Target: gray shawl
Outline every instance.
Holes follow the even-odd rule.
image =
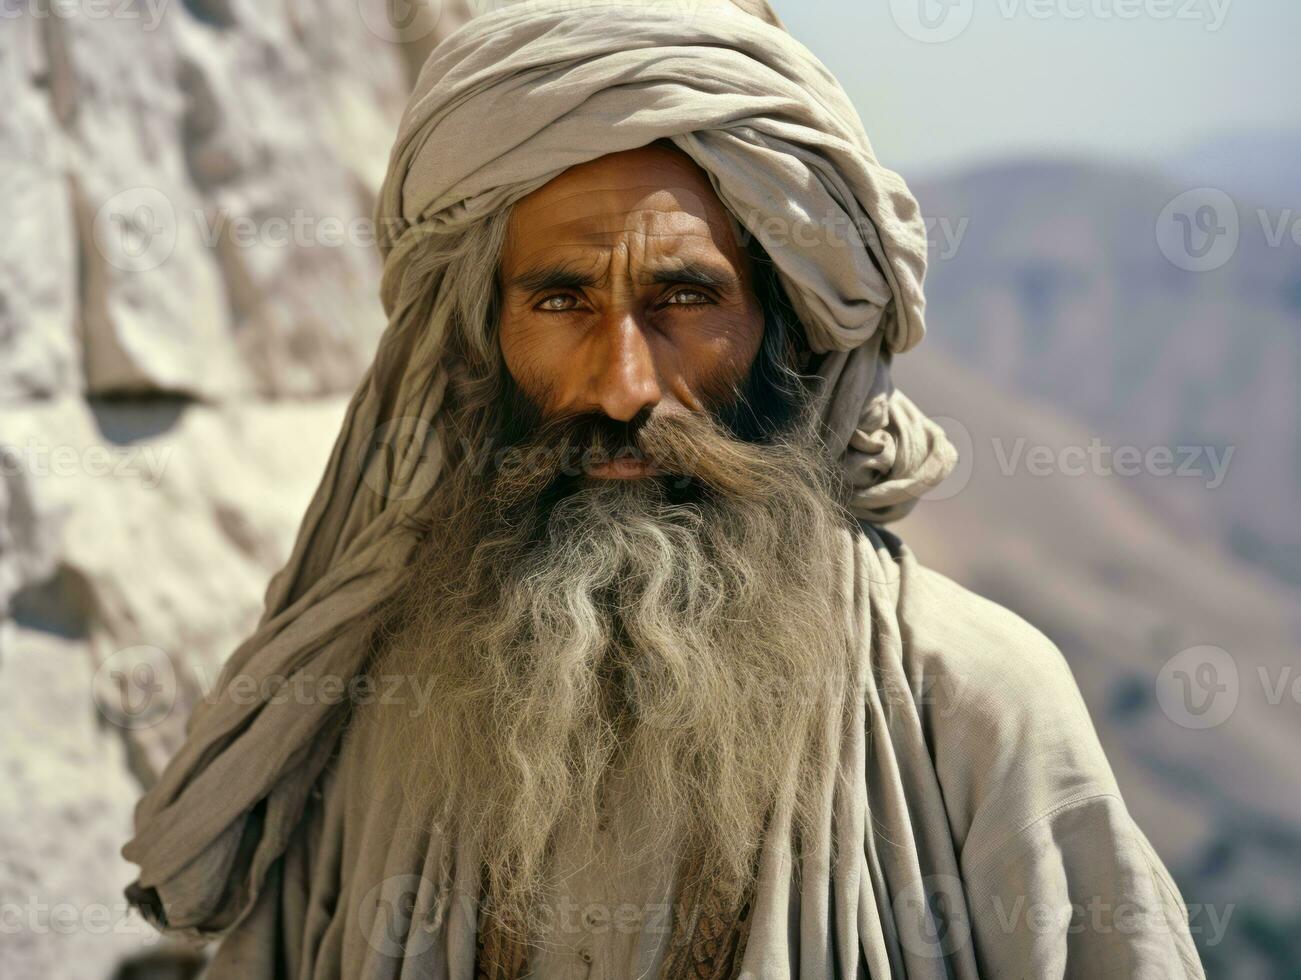
[[[1086,804],[1103,863],[1153,867],[1144,846],[1115,844],[1132,827],[1116,797],[1082,705],[1054,650],[978,604],[969,628],[1013,659],[1030,658],[1029,677],[1046,672],[1078,765],[1050,773],[1009,801],[981,786],[945,787],[937,745],[951,736],[917,695],[946,652],[921,644],[903,611],[911,565],[905,548],[872,526],[896,518],[950,470],[955,456],[944,435],[890,384],[889,360],[923,338],[925,232],[918,206],[900,178],[877,163],[851,102],[825,67],[785,32],[762,1],[588,2],[546,0],[508,5],[473,20],[433,51],[402,119],[378,209],[389,327],[356,395],[287,564],[269,585],[263,621],[230,659],[214,693],[193,712],[185,744],[137,808],[135,837],[123,852],[142,869],[129,894],[160,927],[194,938],[226,937],[213,972],[218,977],[470,977],[474,952],[477,861],[431,826],[399,825],[389,788],[370,785],[362,763],[328,765],[340,741],[344,704],[230,697],[234,677],[356,676],[366,665],[365,615],[393,591],[415,543],[408,525],[420,496],[389,489],[436,483],[443,460],[439,412],[448,379],[440,359],[447,324],[437,297],[419,295],[406,278],[424,231],[467,224],[511,203],[574,164],[667,137],[705,169],[722,201],[771,254],[817,358],[821,411],[852,488],[852,509],[865,523],[837,556],[857,647],[862,723],[842,746],[838,773],[828,773],[821,831],[793,853],[788,814],[777,814],[764,847],[744,968],[752,976],[973,976],[1006,961],[1031,970],[1042,945],[1050,965],[1067,944],[995,936],[983,942],[968,915],[1001,888],[997,875],[974,884],[962,866],[977,822],[1017,830]],[[911,589],[922,621],[950,616],[953,603],[974,602],[953,585]],[[403,938],[378,919],[394,888],[416,894]],[[1063,878],[1060,862],[1008,871],[1018,894],[1035,896],[1033,881]],[[1156,861],[1143,902],[1168,907],[1171,884]],[[1160,942],[1159,962],[1190,960],[1186,945]],[[971,741],[993,752],[1001,740],[986,730]]]

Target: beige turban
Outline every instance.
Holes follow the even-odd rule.
[[[353,399],[330,461],[286,567],[272,580],[259,630],[234,653],[213,697],[195,709],[187,742],[137,810],[137,835],[123,853],[142,867],[133,897],[173,929],[204,937],[223,933],[249,911],[291,838],[305,804],[337,741],[346,705],[235,698],[228,691],[232,677],[354,676],[365,667],[365,615],[394,590],[415,542],[407,525],[420,497],[389,488],[434,485],[443,463],[438,415],[448,379],[440,360],[447,327],[436,306],[402,288],[425,231],[465,226],[508,205],[575,164],[667,137],[705,169],[722,201],[771,254],[816,355],[822,413],[853,488],[853,510],[866,521],[894,520],[951,469],[955,455],[941,432],[889,383],[889,360],[922,340],[926,246],[922,216],[900,177],[878,164],[849,100],[825,67],[781,28],[765,3],[712,0],[627,3],[545,0],[508,6],[474,19],[431,53],[402,120],[377,212],[385,263],[383,298],[391,320],[374,363]]]

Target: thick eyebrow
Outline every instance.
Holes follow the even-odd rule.
[[[682,285],[690,285],[722,289],[739,285],[739,278],[729,270],[721,269],[714,266],[695,262],[687,262],[682,264],[654,271],[649,278],[650,282],[659,284]]]
[[[509,286],[530,294],[553,289],[578,289],[596,286],[599,279],[590,272],[586,272],[570,264],[558,264],[547,266],[542,266],[519,273],[510,280]]]
[[[570,263],[562,263],[525,270],[510,279],[509,286],[529,294],[558,289],[578,289],[594,287],[600,282],[597,276]],[[698,262],[685,262],[653,271],[641,281],[648,283],[697,286],[719,289],[731,288],[739,284],[739,278],[729,270]]]

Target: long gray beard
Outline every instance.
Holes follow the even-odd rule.
[[[738,897],[752,880],[756,853],[774,806],[789,805],[797,828],[815,812],[833,764],[850,683],[846,593],[847,517],[836,502],[831,468],[808,419],[771,445],[740,443],[703,418],[649,423],[642,438],[656,458],[693,472],[691,494],[670,478],[583,482],[558,500],[544,500],[545,473],[503,470],[484,482],[461,474],[460,503],[446,505],[383,629],[373,672],[418,682],[426,700],[421,711],[371,706],[363,710],[380,727],[381,766],[403,779],[407,802],[454,834],[471,836],[486,872],[491,913],[527,931],[543,918],[551,887],[549,849],[557,828],[588,834],[600,822],[615,838],[620,861],[631,865],[653,854],[671,854],[698,869],[721,893]],[[602,804],[614,784],[621,802],[612,820]]]

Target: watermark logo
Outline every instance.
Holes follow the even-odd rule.
[[[937,485],[922,485],[917,492],[918,500],[930,502],[944,501],[955,497],[967,487],[973,475],[975,454],[973,438],[968,427],[956,418],[945,416],[930,416],[930,421],[940,427],[957,453],[957,461],[952,471]]]
[[[66,478],[83,475],[95,478],[136,479],[146,489],[156,489],[162,481],[174,447],[145,445],[131,446],[112,446],[93,444],[88,446],[50,445],[30,437],[24,445],[0,443],[0,475],[39,478]]]
[[[400,959],[418,956],[431,948],[437,939],[437,922],[422,914],[421,895],[434,892],[433,883],[416,874],[399,874],[384,879],[364,894],[359,905],[357,921],[372,949],[384,956]]]
[[[1178,268],[1191,272],[1208,272],[1222,267],[1230,261],[1237,251],[1241,235],[1240,217],[1233,199],[1224,191],[1216,188],[1202,187],[1183,192],[1168,203],[1158,218],[1156,232],[1159,247],[1167,259]]]
[[[963,33],[971,23],[974,14],[975,0],[890,0],[891,14],[896,24],[907,36],[924,43],[943,43],[954,39]]]
[[[1081,477],[1086,476],[1131,478],[1140,476],[1201,479],[1206,490],[1217,490],[1227,477],[1236,446],[1152,446],[1145,449],[1132,445],[1113,446],[1094,436],[1088,445],[1071,445],[1056,447],[1044,444],[1032,444],[1023,436],[1009,443],[1000,438],[993,439],[992,446],[1000,473],[1008,478],[1022,471],[1033,477]]]
[[[1196,730],[1213,728],[1227,721],[1237,706],[1240,692],[1240,677],[1236,662],[1228,652],[1217,646],[1201,645],[1180,651],[1166,662],[1157,678],[1157,700],[1166,716],[1182,727]]]
[[[357,0],[359,13],[365,26],[375,36],[385,42],[399,44],[416,42],[427,37],[437,28],[443,12],[442,0]]]
[[[87,21],[138,21],[145,33],[154,32],[160,26],[170,0],[0,0],[0,20],[14,19],[24,16],[37,20],[51,19],[58,20],[83,19]]]
[[[1224,26],[1233,0],[997,0],[990,8],[1001,20],[1125,22],[1144,20],[1165,23],[1193,23],[1201,25],[1207,32],[1217,32]],[[976,0],[891,0],[890,7],[895,24],[908,36],[924,43],[936,44],[953,40],[966,31],[973,19]]]
[[[430,422],[420,417],[404,416],[386,422],[374,430],[365,446],[363,481],[372,491],[386,499],[399,501],[422,497],[433,488],[440,470],[436,463],[442,452],[442,442]]]
[[[175,669],[168,654],[158,646],[138,645],[118,650],[103,661],[96,672],[93,683],[94,700],[101,714],[111,723],[123,729],[135,730],[152,727],[162,722],[171,714],[177,699],[177,681]]]
[[[81,904],[72,902],[51,902],[38,895],[27,895],[23,901],[0,901],[0,936],[67,936],[77,934],[96,936],[132,936],[142,946],[152,946],[161,940],[161,934],[144,920],[137,910],[126,902]]]
[[[1202,25],[1207,32],[1217,32],[1223,27],[1233,0],[997,0],[998,11],[1006,21],[1024,16],[1033,20],[1096,21],[1101,22],[1145,20],[1149,21],[1195,23]]]
[[[955,876],[940,874],[923,877],[912,882],[898,893],[893,902],[894,918],[902,945],[914,955],[932,958],[948,956],[964,946],[970,940],[970,927],[963,888],[959,879]]]
[[[143,272],[158,268],[169,259],[177,244],[177,220],[175,210],[169,198],[157,188],[142,186],[123,190],[109,198],[99,209],[94,219],[92,233],[97,250],[109,265],[126,272]]]
[[[994,895],[991,904],[994,912],[990,924],[1006,935],[1056,936],[1067,935],[1153,935],[1174,934],[1199,936],[1205,946],[1217,946],[1223,939],[1236,905],[1215,906],[1200,904],[1190,904],[1180,913],[1159,904],[1151,905],[1140,902],[1117,902],[1111,896],[1093,895],[1082,901],[1070,901],[1062,899],[1032,900],[1026,893],[1013,896]]]

